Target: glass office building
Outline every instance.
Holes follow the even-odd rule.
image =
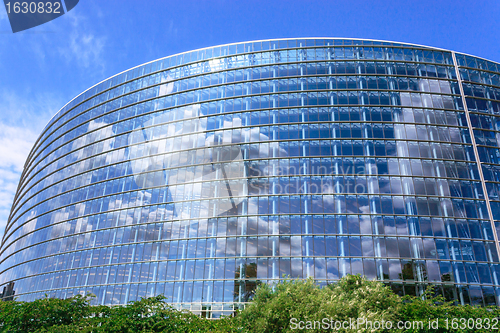
[[[312,277],[321,284],[334,282],[346,274],[361,274],[384,282],[399,294],[420,295],[430,283],[437,286],[435,291],[462,304],[500,305],[499,229],[500,225],[500,64],[484,59],[426,46],[369,40],[335,39],[284,39],[231,44],[192,51],[160,59],[118,74],[88,89],[63,107],[46,126],[27,159],[0,250],[0,288],[3,297],[28,301],[48,295],[63,298],[93,292],[96,304],[123,304],[143,297],[164,294],[175,306],[216,318],[249,301],[258,283],[272,283],[288,275],[293,279]]]

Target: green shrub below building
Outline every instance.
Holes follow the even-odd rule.
[[[432,289],[427,290],[425,297],[398,296],[382,283],[359,276],[348,275],[338,282],[322,288],[312,280],[286,280],[272,286],[263,284],[258,287],[251,303],[234,317],[227,317],[217,320],[201,318],[189,312],[176,310],[168,304],[162,295],[115,307],[90,305],[92,297],[75,296],[66,300],[46,298],[30,302],[9,301],[0,303],[0,332],[191,332],[240,332],[244,333],[305,332],[322,332],[327,331],[352,332],[495,332],[500,330],[500,307],[457,306],[440,296],[434,297]]]

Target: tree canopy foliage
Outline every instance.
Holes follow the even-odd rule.
[[[423,297],[408,296],[400,298],[381,282],[368,280],[360,276],[348,275],[337,282],[322,288],[312,280],[286,280],[274,285],[261,284],[257,289],[251,303],[234,317],[227,317],[217,320],[204,319],[186,311],[179,311],[168,304],[163,296],[159,296],[129,303],[124,306],[115,306],[91,305],[92,297],[78,295],[64,300],[48,298],[40,299],[30,302],[9,301],[0,303],[0,332],[229,332],[254,333],[295,332],[303,329],[309,332],[325,331],[325,324],[357,322],[361,317],[365,322],[359,326],[327,327],[330,331],[353,332],[379,332],[390,331],[411,332],[488,332],[497,331],[500,326],[500,307],[457,306],[440,296],[435,297],[431,288]],[[390,330],[386,327],[374,330],[368,323],[378,322],[393,323],[404,322],[421,323],[421,326],[413,326]]]
[[[273,287],[264,284],[258,289],[252,302],[239,315],[239,319],[243,327],[250,332],[268,333],[275,332],[295,332],[299,326],[291,325],[294,320],[313,323],[320,322],[325,318],[335,321],[347,321],[351,318],[357,319],[362,317],[389,320],[394,320],[401,306],[401,299],[381,283],[374,281],[370,281],[363,277],[350,275],[343,278],[336,284],[329,285],[325,288],[319,287],[312,279],[304,280],[287,280]],[[319,332],[325,330],[321,327],[308,329],[308,332]]]
[[[0,302],[0,331],[5,332],[115,332],[178,332],[182,333],[195,332],[232,332],[232,324],[229,318],[224,318],[220,320],[211,320],[203,319],[189,312],[179,311],[167,304],[163,295],[131,302],[125,306],[110,307],[101,305],[97,306],[90,305],[91,297],[84,297],[77,295],[66,300],[48,298],[36,300],[32,302],[18,302],[14,301]]]
[[[424,298],[411,296],[406,296],[403,298],[404,306],[400,309],[399,317],[401,321],[423,321],[423,328],[419,329],[414,328],[404,330],[407,332],[431,332],[435,333],[446,332],[457,332],[461,333],[470,332],[498,332],[500,329],[500,307],[484,307],[467,305],[463,306],[456,306],[454,301],[446,301],[442,295],[434,296],[433,288],[429,288],[426,292]]]

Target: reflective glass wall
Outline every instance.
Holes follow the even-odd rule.
[[[162,293],[177,307],[215,318],[230,313],[250,299],[257,285],[285,278],[313,278],[322,284],[332,283],[347,274],[360,274],[385,282],[398,294],[421,295],[429,283],[438,286],[435,291],[462,304],[500,305],[500,269],[498,258],[500,223],[500,64],[444,50],[415,45],[364,40],[322,39],[289,39],[234,44],[193,51],[148,63],[110,78],[84,92],[61,109],[48,124],[28,157],[0,250],[0,296],[28,301],[45,296],[65,298],[77,294],[94,293],[96,304],[119,304]]]

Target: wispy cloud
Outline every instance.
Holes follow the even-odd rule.
[[[12,179],[12,170],[15,172],[21,172],[26,158],[37,137],[35,133],[23,127],[13,127],[2,124],[0,124],[0,156],[2,157],[0,160],[0,179]]]
[[[175,38],[179,37],[178,36],[178,29],[174,23],[174,20],[170,20],[169,24],[168,33],[170,35],[174,35]]]
[[[0,124],[3,124],[15,127],[22,127],[37,133],[41,131],[48,121],[65,103],[65,100],[58,92],[44,93],[39,92],[35,93],[28,89],[22,91],[16,92],[7,89],[0,92],[0,120]]]
[[[5,168],[1,167],[0,170],[0,187],[3,189],[0,193],[0,221],[2,229],[2,232],[9,214],[10,209],[15,193],[17,186],[18,181],[20,176],[18,172],[10,170],[9,168]],[[2,141],[0,138],[0,143]]]
[[[0,234],[3,234],[18,183],[25,161],[33,144],[38,136],[35,133],[23,127],[16,127],[0,124],[0,230]]]
[[[5,20],[3,19],[7,19],[7,12],[2,9],[0,9],[0,21]]]
[[[100,37],[93,33],[85,17],[71,12],[67,14],[69,19],[71,20],[69,37],[70,41],[68,45],[59,48],[60,54],[68,61],[76,59],[79,66],[86,68],[88,68],[92,65],[97,65],[104,68],[103,50],[105,45],[105,37]]]
[[[25,93],[27,97],[22,97],[14,92],[5,91],[0,94],[0,127],[0,238],[2,237],[23,167],[27,157],[40,132],[53,114],[63,105],[62,99],[58,98],[53,95],[46,95]]]

